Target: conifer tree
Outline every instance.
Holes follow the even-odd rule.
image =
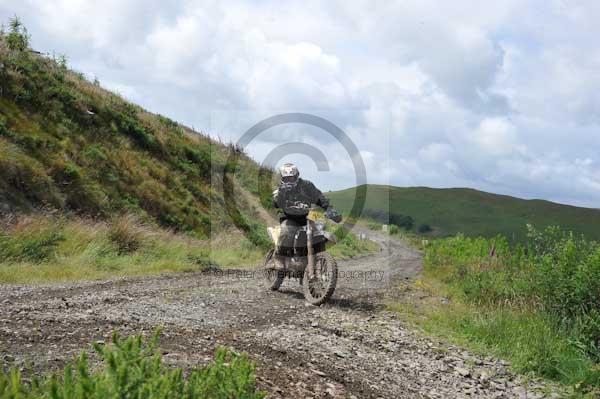
[[[29,34],[26,28],[22,23],[20,19],[16,16],[9,20],[9,31],[6,35],[6,39],[8,46],[11,50],[24,51],[28,49],[29,45]]]

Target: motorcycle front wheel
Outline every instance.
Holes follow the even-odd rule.
[[[270,290],[275,291],[279,289],[284,280],[284,271],[279,271],[274,269],[274,260],[273,262],[274,251],[272,248],[266,255],[263,269],[265,286]]]
[[[332,296],[337,284],[338,270],[337,264],[334,258],[328,252],[320,252],[315,255],[315,274],[313,278],[309,280],[308,270],[305,270],[302,283],[305,299],[314,306],[318,306],[326,302]]]

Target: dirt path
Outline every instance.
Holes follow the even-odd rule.
[[[297,281],[286,282],[280,292],[268,292],[262,286],[262,280],[251,271],[207,272],[39,287],[19,286],[0,286],[0,357],[5,365],[32,362],[34,368],[40,370],[60,368],[73,354],[89,347],[90,341],[107,340],[114,329],[126,334],[141,332],[149,334],[158,326],[163,326],[162,348],[169,363],[190,367],[210,362],[216,346],[225,345],[248,352],[258,365],[259,386],[273,397],[300,398],[312,397],[361,398],[449,398],[472,397],[509,398],[517,397],[530,398],[543,396],[530,390],[540,384],[527,385],[507,370],[506,363],[494,359],[477,357],[458,348],[424,337],[384,308],[383,303],[387,296],[396,294],[398,284],[417,275],[422,265],[421,255],[401,243],[371,234],[381,245],[381,252],[367,257],[340,262],[340,281],[332,302],[317,308],[305,305]]]

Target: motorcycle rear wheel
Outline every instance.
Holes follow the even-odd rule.
[[[264,267],[263,271],[264,275],[265,286],[270,290],[274,291],[278,290],[283,282],[285,277],[284,272],[279,270],[275,270],[273,258],[274,254],[274,250],[272,248],[267,254],[265,258]]]
[[[315,306],[319,306],[329,300],[333,293],[336,287],[338,274],[338,267],[334,258],[328,252],[320,252],[315,255],[315,275],[312,280],[309,281],[308,270],[304,271],[303,282],[303,290],[305,299],[311,304]]]

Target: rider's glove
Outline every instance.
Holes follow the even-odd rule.
[[[335,209],[330,207],[331,208],[328,208],[325,214],[325,217],[337,223],[341,222],[342,218],[342,217]]]

